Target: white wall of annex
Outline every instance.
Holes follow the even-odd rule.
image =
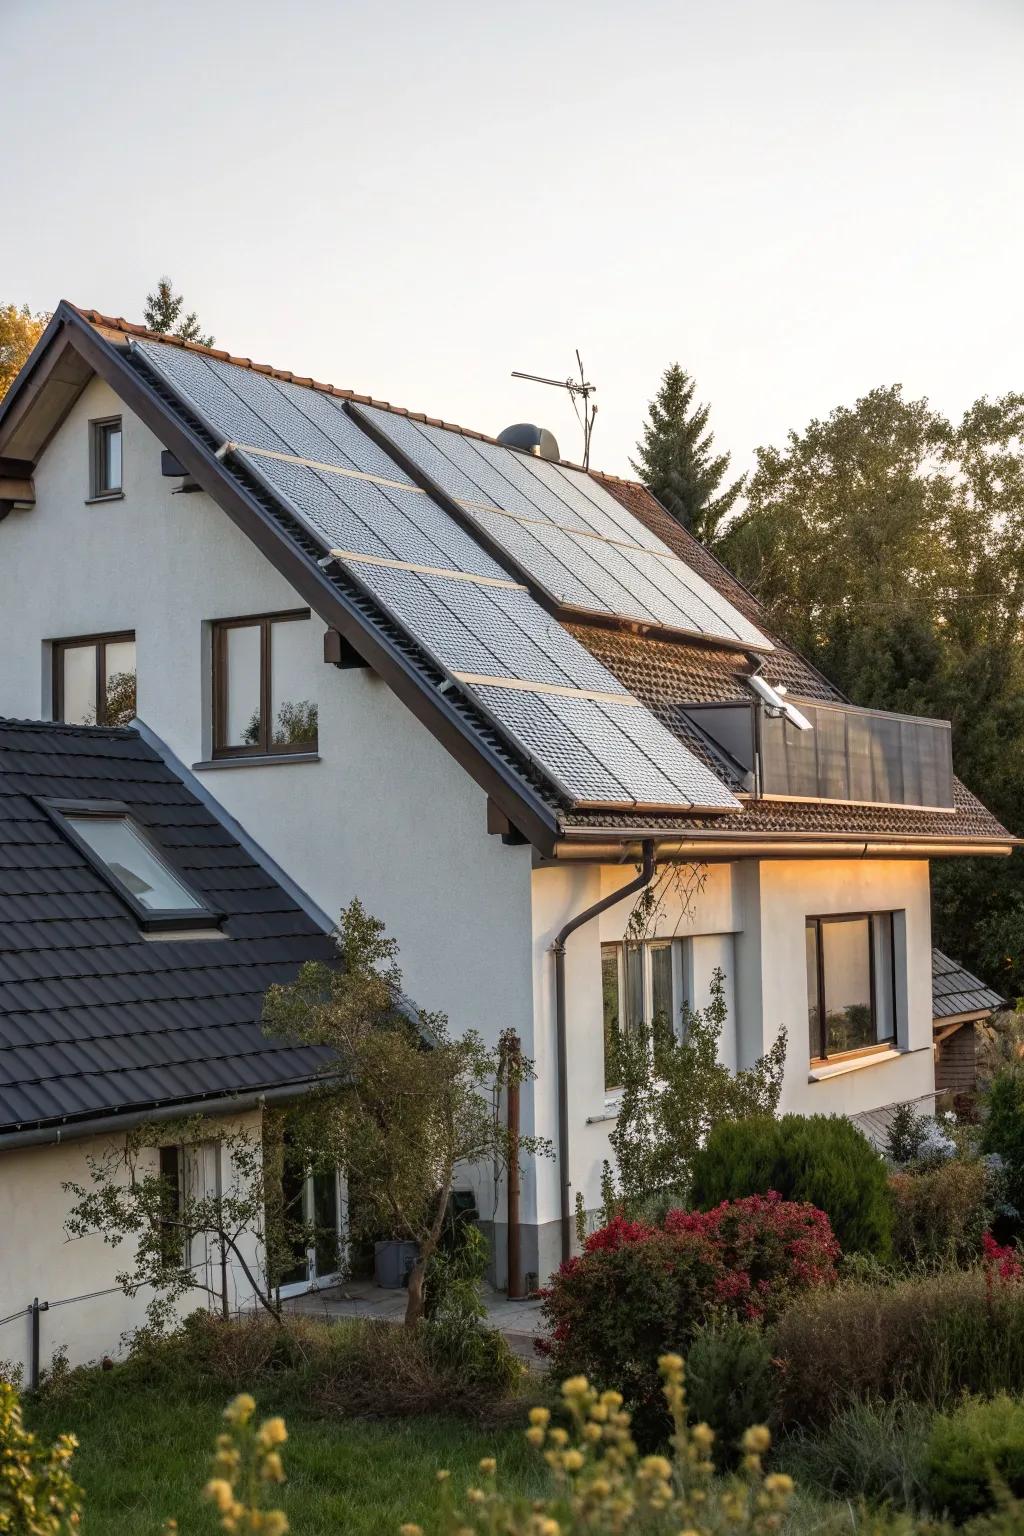
[[[57,1350],[66,1350],[71,1366],[118,1356],[123,1350],[122,1336],[142,1326],[153,1291],[144,1288],[135,1298],[127,1298],[117,1285],[115,1275],[132,1267],[132,1240],[113,1248],[98,1234],[70,1239],[64,1225],[76,1199],[62,1187],[65,1182],[90,1188],[90,1160],[124,1159],[124,1136],[87,1138],[51,1145],[9,1150],[0,1154],[0,1318],[30,1307],[35,1297],[51,1306],[40,1315],[40,1360],[44,1369]],[[0,1327],[0,1359],[22,1365],[27,1381],[31,1362],[31,1319],[28,1311]],[[232,1187],[231,1161],[222,1145],[211,1146],[196,1171],[209,1194],[215,1193],[216,1159],[220,1159],[223,1190]],[[201,1238],[196,1238],[191,1258],[201,1282],[220,1289],[220,1264]],[[233,1259],[228,1266],[228,1300],[232,1310],[252,1307],[254,1295],[240,1265]],[[260,1115],[256,1112],[211,1122],[221,1134],[260,1135]],[[219,1300],[197,1289],[186,1294],[177,1306],[181,1317],[203,1306],[219,1307]],[[155,1171],[157,1152],[152,1147],[139,1154],[139,1171]],[[243,1251],[250,1267],[260,1263],[258,1242],[245,1238]]]
[[[531,1024],[529,848],[510,848],[486,833],[486,796],[439,744],[369,669],[339,670],[322,662],[323,623],[314,615],[308,626],[308,695],[319,707],[319,762],[199,769],[205,786],[286,871],[332,917],[356,895],[399,942],[407,990],[422,1007],[447,1012],[456,1031],[475,1026],[490,1040],[513,1027],[527,1040]],[[35,509],[12,513],[0,528],[0,603],[7,645],[0,680],[0,714],[49,718],[50,694],[45,662],[46,640],[121,629],[136,630],[139,715],[187,766],[209,755],[209,620],[303,607],[300,597],[206,494],[171,494],[177,482],[160,478],[160,443],[102,381],[93,379],[46,450],[35,472]],[[120,412],[124,421],[124,499],[88,505],[88,420]]]

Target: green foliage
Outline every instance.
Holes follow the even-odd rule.
[[[383,1232],[419,1244],[419,1256],[409,1276],[407,1323],[422,1319],[424,1273],[441,1239],[456,1166],[484,1161],[504,1165],[524,1151],[545,1154],[549,1145],[540,1138],[522,1137],[515,1146],[493,1112],[492,1088],[504,1075],[524,1079],[533,1069],[523,1058],[486,1047],[477,1030],[453,1038],[443,1014],[414,1013],[404,997],[396,943],[356,899],[342,914],[337,933],[338,963],[306,962],[292,985],[271,987],[264,1002],[264,1025],[271,1034],[330,1048],[334,1065],[321,1093],[312,1093],[289,1114],[289,1139],[311,1169],[344,1167],[359,1197],[350,1207],[353,1235],[379,1236]]]
[[[950,1413],[937,1416],[927,1444],[927,1490],[930,1505],[936,1512],[946,1511],[958,1522],[996,1507],[1001,1490],[1016,1496],[1024,1495],[1024,1404],[1002,1393],[989,1401],[969,1400]]]
[[[0,304],[0,401],[4,397],[34,348],[50,318],[46,313],[33,314],[27,305]]]
[[[71,1477],[69,1468],[78,1443],[73,1436],[61,1434],[52,1445],[43,1444],[36,1435],[26,1430],[16,1390],[9,1382],[0,1381],[0,1531],[6,1536],[68,1536],[77,1529],[82,1506],[82,1493]]]
[[[1014,833],[1024,828],[1024,394],[978,400],[956,424],[932,409],[927,400],[905,400],[898,385],[877,390],[790,435],[784,448],[759,448],[746,511],[727,529],[719,553],[767,605],[770,621],[859,705],[951,719],[957,772]],[[933,870],[935,939],[1010,998],[1024,991],[1024,860],[940,861]]]
[[[935,1410],[902,1396],[890,1401],[853,1401],[841,1408],[829,1423],[790,1433],[781,1444],[781,1464],[802,1484],[833,1498],[868,1499],[873,1503],[911,1510],[923,1507],[926,1499],[926,1450]]]
[[[810,1427],[822,1425],[851,1400],[894,1400],[902,1395],[939,1409],[964,1392],[988,1395],[1001,1391],[1019,1391],[1024,1378],[1024,1285],[1001,1280],[976,1269],[968,1271],[949,1270],[897,1279],[848,1282],[826,1293],[810,1291],[797,1298],[781,1317],[773,1333],[773,1350],[781,1363],[780,1410],[784,1422]]]
[[[144,322],[149,329],[160,334],[172,334],[184,340],[210,347],[214,345],[214,336],[202,333],[196,311],[189,312],[182,318],[181,313],[184,303],[183,297],[174,293],[170,277],[159,278],[155,290],[147,295],[144,311]]]
[[[776,1190],[787,1200],[808,1202],[827,1214],[843,1253],[863,1253],[885,1260],[891,1252],[892,1213],[885,1163],[869,1142],[845,1117],[785,1115],[780,1121],[764,1117],[724,1122],[714,1127],[693,1162],[692,1200],[707,1210],[724,1200]]]
[[[685,1198],[698,1149],[716,1126],[751,1116],[771,1116],[776,1110],[781,1090],[786,1050],[786,1033],[782,1030],[771,1049],[749,1069],[734,1074],[718,1060],[718,1046],[727,1018],[723,972],[716,968],[712,976],[710,1002],[705,1010],[684,1009],[679,1035],[668,1029],[652,1033],[641,1027],[620,1037],[619,1058],[622,1093],[617,1119],[609,1139],[617,1161],[618,1185],[605,1190],[605,1218],[618,1208],[636,1214],[661,1192],[670,1191],[678,1198]]]
[[[708,1423],[715,1433],[715,1463],[720,1468],[737,1464],[743,1432],[752,1423],[768,1423],[774,1418],[777,1371],[768,1339],[761,1326],[724,1314],[695,1329],[686,1357],[687,1397],[692,1420]]]
[[[923,1144],[925,1132],[925,1119],[909,1101],[896,1106],[891,1117],[886,1138],[886,1155],[891,1162],[901,1165],[912,1161],[917,1158]]]
[[[991,1221],[987,1173],[984,1163],[953,1158],[934,1167],[894,1173],[889,1181],[894,1213],[893,1253],[902,1264],[968,1264],[976,1262],[981,1250],[981,1240]]]
[[[1005,1188],[1008,1201],[1018,1214],[1018,1222],[1024,1210],[1024,1069],[1018,1066],[1004,1069],[996,1074],[987,1092],[987,1112],[982,1131],[982,1149],[1001,1158],[1004,1164]]]
[[[634,470],[664,507],[697,538],[710,545],[714,541],[721,521],[735,503],[745,484],[743,478],[721,488],[730,464],[730,454],[713,455],[713,434],[708,428],[710,406],[694,403],[695,381],[675,362],[665,370],[658,393],[649,405],[649,417],[637,448],[639,458],[631,463]]]

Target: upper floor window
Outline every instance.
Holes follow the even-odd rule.
[[[310,617],[309,610],[220,621],[213,625],[214,708],[213,757],[244,756],[316,752],[318,707],[304,695],[310,675],[309,632],[304,626]]]
[[[53,719],[77,725],[124,726],[134,718],[136,711],[136,646],[134,632],[129,631],[54,641],[52,647]]]
[[[810,1055],[812,1061],[823,1061],[895,1041],[896,1033],[894,914],[884,913],[808,918],[806,925],[806,950]]]
[[[625,1036],[632,1036],[646,1028],[657,1064],[660,1041],[680,1033],[684,1010],[688,1003],[687,954],[685,941],[673,939],[657,939],[643,943],[609,943],[601,945],[604,1033],[605,1089],[621,1086],[620,1044]]]
[[[122,421],[119,416],[91,421],[90,426],[90,498],[120,495],[122,491]]]

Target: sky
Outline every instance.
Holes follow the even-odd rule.
[[[544,0],[514,4],[345,0],[0,0],[0,56],[6,147],[0,206],[0,299],[50,310],[60,298],[140,321],[146,292],[166,272],[223,348],[491,433],[522,419],[551,427],[566,458],[579,458],[581,437],[565,393],[509,378],[512,369],[566,378],[578,347],[598,392],[591,464],[623,475],[664,367],[678,359],[711,406],[717,446],[745,471],[755,450],[881,384],[896,383],[954,415],[979,396],[1024,387],[1024,198],[1020,196],[1024,114],[1024,0]]]

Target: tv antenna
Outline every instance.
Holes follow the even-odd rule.
[[[589,469],[590,444],[597,408],[590,398],[596,391],[596,386],[586,380],[579,349],[574,349],[580,376],[578,381],[571,376],[563,380],[512,370],[512,377],[560,388],[567,391],[583,432],[583,469]]]

